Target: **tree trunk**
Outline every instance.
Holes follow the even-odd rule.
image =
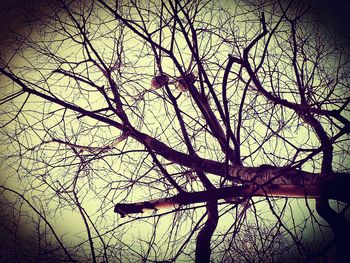
[[[218,222],[218,212],[217,203],[216,201],[212,201],[207,203],[207,209],[208,217],[206,222],[204,226],[200,231],[197,237],[195,257],[195,262],[198,263],[210,263],[211,247],[210,249],[211,239],[213,234],[217,226]]]
[[[317,211],[322,218],[329,224],[333,231],[336,249],[336,263],[344,263],[349,262],[349,258],[350,238],[350,221],[346,219],[344,215],[336,212],[331,208],[328,202],[328,199],[324,198],[317,198],[316,201],[316,207]]]

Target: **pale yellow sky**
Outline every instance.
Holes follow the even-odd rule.
[[[89,162],[77,175],[79,159],[70,148],[51,141],[55,138],[86,146],[99,147],[110,145],[122,132],[105,125],[95,128],[95,121],[84,117],[78,119],[71,111],[64,111],[60,108],[31,95],[17,121],[8,126],[1,135],[5,137],[17,136],[18,144],[7,140],[1,146],[0,183],[26,193],[26,197],[43,212],[49,208],[56,212],[46,215],[65,243],[76,243],[87,238],[82,219],[77,208],[71,209],[65,205],[73,203],[69,194],[54,192],[58,189],[71,191],[74,181],[79,189],[79,199],[97,228],[101,230],[100,234],[115,228],[112,232],[104,235],[108,243],[115,246],[119,237],[136,250],[146,250],[146,244],[152,237],[155,218],[144,219],[142,224],[137,221],[122,225],[126,222],[132,221],[132,217],[120,218],[113,211],[113,204],[122,201],[134,202],[162,196],[165,189],[162,183],[157,190],[153,183],[161,177],[159,170],[152,167],[152,160],[143,153],[131,153],[123,159],[119,155],[122,150],[144,149],[141,145],[130,138],[116,145],[110,156]],[[7,51],[5,60],[20,76],[38,84],[37,89],[41,88],[68,102],[89,110],[95,110],[108,106],[102,94],[88,84],[81,84],[52,71],[58,67],[58,59],[48,59],[45,52],[52,52],[64,63],[61,68],[89,77],[96,85],[108,85],[98,65],[85,63],[73,69],[71,64],[87,58],[81,45],[69,40],[63,40],[65,34],[74,34],[75,28],[69,25],[67,31],[55,31],[59,24],[52,22],[46,29],[46,35],[38,23],[30,35],[24,26],[18,32],[40,46],[42,54],[32,51],[30,46],[21,45],[15,56],[11,57],[12,51]],[[154,136],[178,150],[186,152],[184,145],[178,145],[180,126],[174,117],[174,111],[170,103],[164,100],[165,93],[162,89],[146,92],[144,96],[145,101],[137,100],[138,96],[150,87],[150,81],[154,73],[154,62],[151,48],[146,46],[130,30],[125,29],[124,45],[125,49],[124,65],[120,68],[123,75],[113,74],[129,107],[126,112],[132,124],[140,131]],[[94,23],[88,29],[92,42],[107,64],[112,65],[115,58],[115,40],[118,36],[115,22],[101,10],[96,10]],[[191,213],[186,211],[162,216],[156,228],[156,238],[158,247],[151,252],[156,256],[169,250],[169,242],[165,242],[165,236],[170,233],[176,218],[176,226],[179,234],[186,234],[202,215],[204,208]],[[204,38],[200,42],[204,54],[213,59],[208,75],[212,81],[222,78],[224,70],[219,68],[230,52],[238,53],[237,45],[215,46],[207,52],[207,45],[220,41],[219,37]],[[246,116],[245,125],[256,125],[254,130],[242,130],[242,156],[249,155],[259,143],[250,137],[251,133],[261,140],[265,138],[266,128],[254,115]],[[224,162],[224,154],[217,154],[219,146],[208,134],[200,133],[192,138],[200,156]],[[289,200],[290,207],[285,211],[284,222],[291,230],[294,225],[302,225],[309,214],[304,200]],[[301,126],[295,129],[296,121],[290,121],[292,128],[283,132],[298,146],[317,147],[319,143],[313,133],[308,134],[308,128]],[[237,36],[251,38],[260,31],[259,21],[255,16],[255,23],[246,23],[247,13],[235,19]],[[200,115],[194,108],[189,94],[183,92],[177,101],[183,112],[185,121],[198,128],[193,119],[200,119]],[[0,119],[2,124],[11,119],[27,98],[24,93],[9,104],[2,105]],[[256,210],[264,227],[271,227],[277,220],[269,210],[268,204],[257,200]],[[280,140],[272,138],[267,145],[268,152],[275,151],[276,155],[288,155],[291,148],[285,147]],[[232,211],[221,218],[216,234],[221,235],[230,228],[235,219]],[[178,44],[177,57],[183,52],[185,66],[190,63],[189,52],[184,38],[179,35],[176,39]],[[245,85],[241,84],[227,91],[232,100],[238,100],[231,105],[232,112],[236,111],[242,94],[234,90],[242,90]],[[0,75],[1,97],[19,89]],[[205,23],[216,23],[226,17],[214,12],[203,15]],[[269,161],[257,154],[245,160],[246,166],[258,165]],[[162,66],[165,72],[175,77],[178,73],[169,59],[164,58]],[[281,59],[284,68],[279,70],[286,75],[277,76],[281,82],[292,83],[288,78],[292,71]],[[255,93],[251,92],[248,96],[255,104],[255,110],[262,110],[265,106],[256,106],[266,102],[260,95],[254,100]],[[254,220],[255,212],[251,206],[247,211],[244,227],[248,228]],[[169,174],[182,171],[179,167],[167,165]],[[318,163],[304,165],[305,170],[320,168]],[[229,11],[243,12],[242,8],[228,5]],[[181,242],[170,242],[173,250],[181,246]],[[273,203],[276,208],[283,207],[283,199]],[[219,80],[214,87],[219,95],[221,87]],[[130,180],[140,180],[140,185],[132,186]],[[176,96],[180,95],[173,84],[170,88]],[[289,100],[294,96],[290,93],[280,95]],[[262,75],[260,80],[269,88],[269,79],[264,80]],[[156,21],[148,27],[150,31],[157,28]],[[306,229],[313,229],[309,219],[306,224]],[[23,150],[40,144],[43,139],[43,144],[28,151]],[[163,35],[165,47],[170,36]],[[178,260],[185,262],[189,258],[184,256]],[[210,15],[214,15],[216,19],[209,21]],[[254,50],[258,58],[261,50]],[[286,111],[286,119],[293,113]],[[101,246],[100,241],[96,241],[95,247]],[[243,211],[243,206],[239,206],[237,212]],[[314,203],[310,201],[309,205],[314,210]],[[20,23],[16,18],[11,24]],[[48,118],[39,123],[43,116]],[[91,226],[92,234],[97,234]],[[278,43],[272,40],[272,46]],[[280,160],[280,165],[287,163]],[[149,189],[149,184],[155,188]],[[150,168],[153,172],[147,173]]]

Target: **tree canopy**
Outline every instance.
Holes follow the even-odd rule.
[[[31,261],[120,262],[290,262],[345,260],[350,235],[349,206],[350,199],[349,148],[350,119],[349,114],[349,52],[342,37],[323,26],[310,1],[196,1],[160,1],[56,0],[42,2],[40,8],[28,9],[26,5],[16,7],[23,20],[17,28],[10,30],[0,44],[1,126],[1,202],[5,219],[0,225],[3,237],[0,254]]]

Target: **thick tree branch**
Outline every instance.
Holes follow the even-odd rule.
[[[260,197],[264,196],[273,197],[306,198],[316,198],[322,195],[322,188],[319,186],[307,186],[285,185],[272,185],[268,186],[246,185],[239,186],[235,186],[190,193],[179,194],[171,197],[147,201],[132,203],[119,203],[115,205],[114,211],[123,217],[126,215],[137,213],[141,213],[146,209],[156,210],[167,207],[168,208],[176,208],[179,206],[188,205],[198,203],[216,201],[230,197],[241,198]],[[332,198],[334,193],[328,193],[329,197]],[[241,203],[241,199],[237,199],[237,203]]]

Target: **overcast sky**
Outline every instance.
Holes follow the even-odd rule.
[[[6,31],[10,28],[19,28],[21,24],[25,21],[26,17],[24,16],[30,16],[32,10],[39,10],[43,8],[43,2],[46,1],[38,0],[0,0],[0,37],[2,38],[6,36]],[[342,35],[346,35],[350,40],[350,31],[349,27],[350,23],[350,1],[346,0],[312,0],[312,7],[318,10],[322,17],[323,22],[328,25],[332,25],[336,31],[339,31]]]

